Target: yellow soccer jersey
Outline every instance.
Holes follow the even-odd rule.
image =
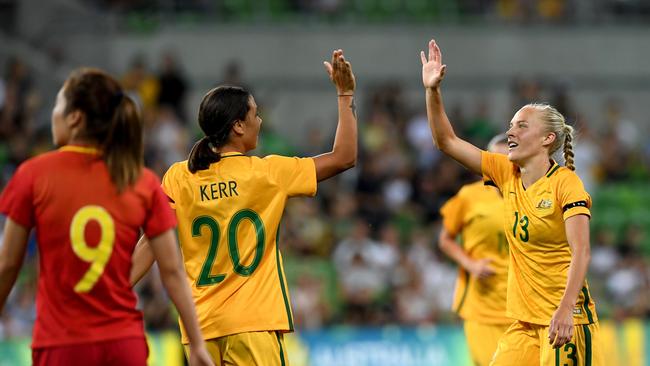
[[[287,285],[277,241],[281,217],[288,197],[315,194],[317,185],[314,159],[270,156],[264,158],[250,157],[237,153],[224,153],[220,161],[211,165],[207,170],[190,173],[186,161],[173,164],[163,178],[163,188],[169,197],[178,219],[178,235],[187,276],[190,283],[200,326],[205,340],[237,333],[255,331],[293,331],[293,322]],[[183,343],[189,342],[181,326]]]
[[[495,187],[486,186],[481,182],[476,182],[465,186],[440,209],[445,229],[453,236],[460,235],[463,249],[473,259],[489,258],[493,260],[490,264],[495,271],[495,275],[483,280],[479,280],[473,277],[463,268],[459,268],[459,273],[455,291],[453,308],[461,318],[487,324],[509,324],[514,321],[506,316],[506,299],[508,268],[508,248],[504,233],[504,226],[502,213],[504,206],[502,197]]]
[[[508,284],[507,315],[521,321],[542,325],[548,325],[564,294],[571,257],[571,250],[567,241],[564,220],[574,215],[583,214],[590,216],[591,198],[584,188],[580,179],[573,171],[554,163],[548,173],[526,189],[524,189],[518,168],[503,155],[483,151],[481,167],[485,179],[492,182],[499,187],[504,197],[505,211],[504,209],[505,231],[509,246],[510,258]],[[586,279],[573,311],[575,325],[592,323],[598,320]]]

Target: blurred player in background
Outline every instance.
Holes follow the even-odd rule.
[[[135,106],[112,77],[99,70],[81,69],[71,74],[59,92],[52,113],[52,131],[54,143],[62,148],[26,161],[18,169],[0,198],[0,211],[7,215],[3,244],[0,250],[0,311],[4,305],[22,264],[26,249],[30,230],[35,229],[40,256],[37,300],[37,314],[32,343],[34,365],[146,365],[148,350],[144,334],[142,314],[136,307],[137,300],[129,281],[132,254],[141,230],[149,238],[152,251],[160,264],[162,280],[187,327],[193,350],[192,365],[211,365],[198,325],[189,287],[185,281],[173,231],[176,221],[156,176],[143,166],[143,147],[142,124]]]
[[[506,315],[516,320],[500,339],[491,365],[559,365],[570,364],[603,365],[601,350],[597,345],[598,323],[594,304],[589,292],[586,277],[590,256],[589,223],[591,200],[580,179],[573,171],[572,128],[565,123],[564,117],[551,106],[538,104],[526,105],[515,114],[507,131],[509,151],[507,156],[483,151],[456,136],[444,110],[440,88],[447,66],[442,64],[440,49],[432,39],[429,43],[428,58],[421,52],[423,84],[426,90],[427,113],[434,140],[439,149],[476,173],[480,173],[500,189],[504,196],[505,216],[508,220],[505,231],[509,246],[510,256]],[[550,156],[562,146],[567,167],[560,167]]]
[[[332,151],[312,158],[295,158],[273,155],[261,158],[244,155],[256,147],[261,124],[254,98],[243,88],[227,86],[217,87],[206,94],[199,109],[199,125],[206,135],[194,145],[188,160],[172,165],[163,178],[163,186],[179,221],[178,231],[187,275],[191,283],[202,331],[214,360],[218,365],[288,365],[282,333],[293,331],[294,325],[278,242],[280,221],[288,196],[312,196],[316,193],[317,183],[355,166],[357,154],[357,131],[354,99],[355,81],[349,62],[345,61],[342,50],[333,51],[331,64],[326,62],[325,66],[338,92],[338,126]],[[132,281],[137,281],[151,265],[152,259],[145,240],[135,253]],[[183,343],[188,341],[183,332]]]
[[[439,245],[442,251],[455,261],[459,266],[459,273],[454,296],[453,309],[463,319],[465,335],[472,359],[477,366],[487,366],[493,356],[498,340],[512,323],[512,319],[506,316],[506,298],[509,254],[504,232],[503,199],[499,189],[480,181],[463,186],[458,193],[444,204],[440,212],[443,219],[443,224],[439,237]],[[503,134],[494,137],[488,145],[488,151],[505,155],[507,151],[507,136]],[[455,240],[460,235],[460,244]]]

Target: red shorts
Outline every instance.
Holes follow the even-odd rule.
[[[148,347],[144,338],[129,338],[123,339],[63,346],[38,348],[32,350],[32,360],[34,366],[61,366],[84,365],[111,366],[146,366],[148,354]]]

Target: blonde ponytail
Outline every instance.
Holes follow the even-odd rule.
[[[572,146],[573,137],[573,133],[574,129],[569,125],[565,125],[564,128],[565,137],[564,140],[563,153],[565,161],[565,165],[569,170],[575,171],[573,145]]]

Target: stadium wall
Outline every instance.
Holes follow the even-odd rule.
[[[577,107],[592,125],[602,125],[603,103],[612,96],[625,101],[626,117],[646,127],[650,125],[646,104],[650,97],[650,70],[647,66],[650,48],[644,46],[650,36],[650,29],[637,27],[558,28],[478,27],[341,26],[336,27],[287,25],[283,26],[218,26],[166,27],[147,34],[117,33],[103,39],[96,34],[72,34],[66,50],[70,60],[77,64],[98,65],[118,73],[123,72],[135,55],[144,55],[152,68],[156,68],[161,51],[172,50],[176,52],[193,84],[195,92],[189,99],[189,110],[194,112],[203,93],[220,80],[224,66],[234,59],[242,65],[245,81],[254,87],[256,95],[272,107],[269,119],[280,132],[293,136],[314,122],[333,128],[336,108],[332,90],[322,69],[322,62],[333,48],[343,48],[351,61],[359,83],[359,98],[362,103],[373,86],[384,82],[397,81],[403,86],[405,94],[415,108],[423,109],[423,94],[421,88],[419,51],[425,47],[428,39],[435,36],[442,47],[444,60],[449,66],[444,95],[448,104],[473,102],[484,97],[491,106],[492,120],[507,122],[513,114],[510,96],[511,84],[515,77],[537,78],[548,84],[566,84]]]

